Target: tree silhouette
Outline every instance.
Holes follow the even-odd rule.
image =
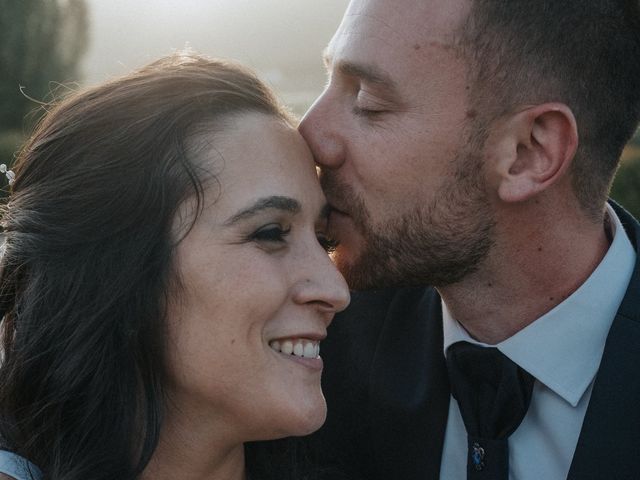
[[[78,69],[79,61],[86,50],[88,42],[88,14],[85,0],[0,0],[0,101],[3,107],[0,111],[0,131],[10,129],[19,129],[23,124],[24,117],[36,106],[30,98],[46,101],[57,83],[73,82],[78,80],[79,73]]]

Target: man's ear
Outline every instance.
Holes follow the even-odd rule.
[[[549,187],[565,175],[574,158],[578,143],[578,134],[576,120],[570,108],[562,103],[546,103],[524,109],[506,118],[499,128],[503,129],[497,149],[493,152],[494,168],[498,178],[497,193],[501,200],[507,202],[517,202],[526,201]]]

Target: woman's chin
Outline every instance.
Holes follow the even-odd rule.
[[[325,422],[327,413],[326,405],[323,401],[323,407],[307,417],[300,425],[297,432],[292,434],[294,436],[303,436],[308,435],[318,430]]]
[[[323,396],[311,403],[302,402],[289,409],[281,408],[277,417],[281,420],[270,433],[266,433],[260,440],[273,440],[286,437],[295,436],[295,437],[308,435],[319,429],[324,423],[326,419],[327,411],[326,403]],[[276,422],[276,416],[272,415],[271,420]]]

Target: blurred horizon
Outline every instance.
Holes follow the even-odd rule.
[[[89,10],[89,47],[80,65],[81,85],[93,85],[130,71],[171,52],[187,47],[201,54],[237,60],[255,69],[298,114],[302,114],[321,92],[326,82],[321,53],[337,27],[349,0],[326,0],[321,3],[296,0],[180,0],[86,0]]]
[[[350,0],[327,0],[320,2],[305,0],[29,0],[9,0],[0,12],[3,69],[0,78],[0,97],[4,104],[0,112],[0,163],[12,164],[22,143],[50,100],[57,97],[58,91],[97,84],[129,72],[160,57],[185,48],[210,56],[234,59],[254,69],[295,113],[301,117],[327,84],[321,54],[338,26]],[[624,151],[612,195],[640,217],[640,134],[636,134]]]

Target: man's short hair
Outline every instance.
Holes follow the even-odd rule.
[[[599,218],[622,150],[635,131],[640,115],[640,1],[633,0],[472,0],[470,13],[462,28],[461,39],[463,50],[470,63],[471,103],[483,121],[490,121],[520,105],[532,105],[548,102],[563,102],[571,108],[577,120],[580,143],[572,169],[574,191],[582,207],[595,218]]]

